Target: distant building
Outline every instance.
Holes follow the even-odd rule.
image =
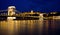
[[[47,15],[50,16],[57,16],[57,12],[51,12]]]
[[[60,12],[50,12],[48,15],[49,18],[54,19],[60,19]]]

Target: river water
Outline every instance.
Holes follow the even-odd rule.
[[[60,35],[60,20],[6,20],[4,21],[0,21],[0,35]]]

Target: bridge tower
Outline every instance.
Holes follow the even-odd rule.
[[[16,7],[14,6],[9,6],[8,9],[8,15],[11,16],[15,14],[15,11]]]
[[[8,16],[16,15],[15,14],[16,7],[14,6],[9,6],[8,9]],[[15,19],[17,17],[8,17],[8,19]]]

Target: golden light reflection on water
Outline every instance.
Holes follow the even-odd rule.
[[[45,35],[43,34],[48,35],[49,31],[48,33],[49,29],[49,28],[53,30],[50,32],[54,32],[55,30],[54,31],[55,27],[55,26],[58,27],[55,25],[53,21],[50,21],[50,24],[48,20],[45,21],[41,20],[43,21],[35,20],[8,20],[6,21],[0,21],[0,33],[4,33],[4,35],[6,34],[7,35],[25,35],[29,34],[27,35],[36,35],[34,34],[39,35]],[[48,23],[49,23],[49,24],[48,25]],[[26,33],[27,33],[27,34],[26,34]]]
[[[20,31],[20,32],[24,32],[27,27],[29,32],[30,31],[30,34],[32,34],[34,29],[36,27],[36,28],[39,27],[41,32],[42,31],[42,27],[43,27],[43,22],[38,20],[17,20],[17,21],[16,20],[0,21],[0,27],[1,27],[1,29],[3,29],[3,30],[7,30],[7,31],[9,35],[11,35],[14,34],[16,32]],[[39,24],[37,25],[37,24]],[[37,27],[36,26],[37,26]]]

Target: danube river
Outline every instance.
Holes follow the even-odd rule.
[[[0,35],[60,35],[60,20],[6,20],[4,21],[0,21]]]

